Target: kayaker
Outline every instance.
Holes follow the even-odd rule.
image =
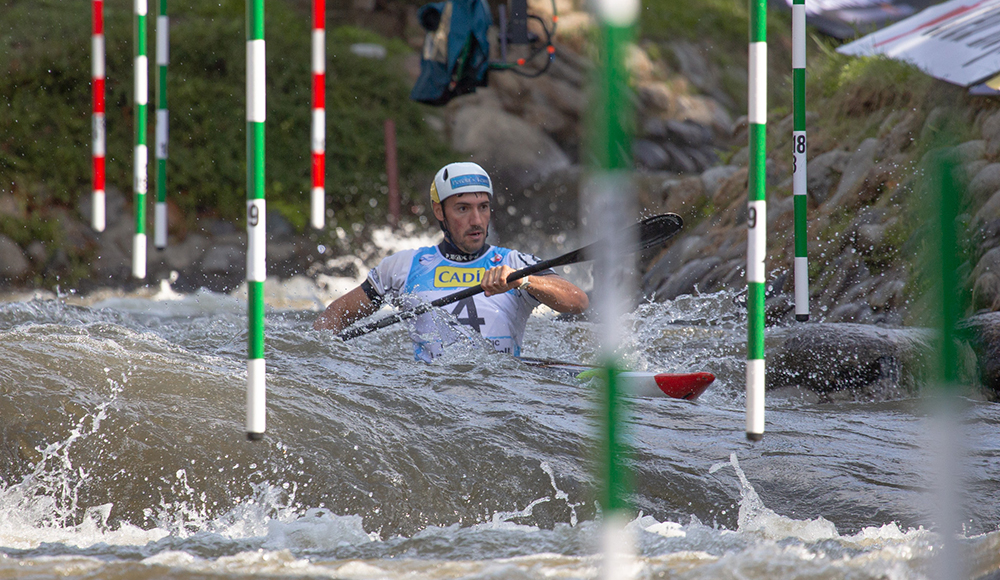
[[[454,325],[455,321],[480,333],[498,351],[519,355],[527,318],[536,306],[542,303],[560,313],[581,313],[589,306],[589,299],[583,291],[549,269],[508,283],[510,273],[541,261],[532,255],[486,243],[491,216],[493,193],[492,181],[485,170],[476,163],[459,162],[446,165],[436,175],[430,189],[433,212],[444,234],[444,239],[439,245],[398,252],[384,259],[370,271],[364,283],[331,303],[314,323],[314,328],[341,331],[356,321],[376,311],[387,300],[399,307],[409,308],[481,283],[484,292],[447,306],[450,317],[437,310],[418,316],[411,334],[417,360],[429,361],[442,353],[443,346],[454,342],[469,330]]]

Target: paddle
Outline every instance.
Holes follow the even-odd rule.
[[[348,340],[414,317],[428,312],[434,308],[451,304],[485,291],[480,284],[421,305],[409,310],[402,311],[369,323],[345,330],[338,335],[342,340]],[[637,246],[624,251],[632,252],[657,246],[665,242],[681,229],[683,222],[679,215],[668,213],[647,218],[632,226],[634,233],[633,239],[638,241]],[[508,277],[508,281],[514,281],[547,269],[586,260],[603,241],[599,241],[549,260],[542,261],[514,272]]]

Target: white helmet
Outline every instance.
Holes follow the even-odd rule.
[[[478,164],[471,162],[458,162],[448,164],[440,170],[435,177],[430,189],[430,196],[432,201],[441,203],[450,196],[466,193],[485,192],[492,198],[493,192],[492,183],[486,171]]]

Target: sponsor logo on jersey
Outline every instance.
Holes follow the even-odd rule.
[[[473,287],[481,283],[485,268],[465,268],[442,266],[435,268],[434,279],[434,286],[439,288],[460,287]]]
[[[503,260],[503,256],[499,254],[494,254],[490,259],[491,262],[495,264],[500,262]]]

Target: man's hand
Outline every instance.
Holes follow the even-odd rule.
[[[524,281],[524,279],[519,279],[509,283],[507,281],[508,276],[516,271],[512,268],[506,265],[500,265],[485,271],[481,284],[487,297],[504,293],[512,289],[518,288]]]
[[[508,283],[507,279],[515,270],[505,264],[490,269],[485,272],[481,284],[487,297],[504,293],[510,290],[519,288],[528,293],[535,299],[558,312],[565,313],[580,314],[589,307],[589,299],[587,295],[573,284],[557,275],[536,275],[524,277]]]

